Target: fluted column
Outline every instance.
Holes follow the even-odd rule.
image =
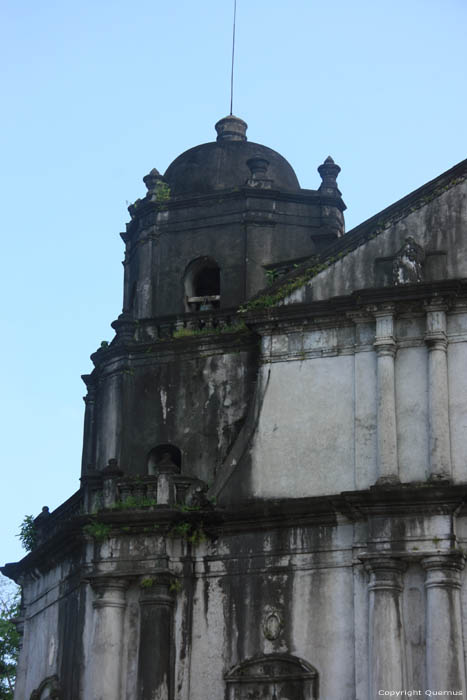
[[[427,623],[426,638],[426,655],[427,689],[434,690],[453,690],[462,691],[462,696],[466,697],[466,681],[462,626],[462,618],[460,593],[461,583],[460,576],[466,559],[459,553],[447,553],[425,557],[422,561],[426,574],[425,582],[427,607],[426,618]]]
[[[448,479],[451,475],[450,432],[449,428],[447,346],[446,325],[446,308],[441,299],[426,305],[426,331],[425,338],[428,349],[428,384],[429,406],[429,451],[430,479]]]
[[[377,435],[378,457],[378,483],[390,483],[399,481],[398,468],[397,440],[395,389],[395,357],[397,348],[394,336],[394,310],[392,305],[387,305],[374,313],[376,320],[376,334],[374,346],[377,353]]]
[[[404,638],[401,603],[401,594],[403,587],[401,575],[406,566],[399,560],[387,557],[376,557],[366,560],[366,567],[370,574],[369,591],[369,683],[371,700],[377,699],[379,690],[401,690],[405,688],[406,675],[404,645]]]
[[[140,633],[138,675],[138,700],[173,700],[174,695],[173,678],[173,613],[174,599],[170,589],[173,578],[169,571],[142,578],[140,592]]]
[[[90,677],[90,696],[94,700],[121,700],[121,676],[122,658],[123,624],[125,605],[125,594],[128,584],[126,580],[118,578],[101,578],[92,580],[92,586],[98,596],[93,605],[95,610],[94,623],[94,630],[90,662],[92,666]]]

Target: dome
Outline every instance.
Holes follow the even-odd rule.
[[[216,191],[241,187],[252,177],[252,159],[261,162],[265,178],[272,181],[272,188],[282,190],[300,190],[300,185],[292,167],[279,153],[265,146],[248,141],[246,135],[247,124],[242,120],[232,115],[220,120],[216,125],[218,136],[216,141],[203,144],[187,150],[175,159],[165,172],[164,179],[168,182],[172,195],[197,194],[205,194]],[[264,173],[264,160],[267,168]]]

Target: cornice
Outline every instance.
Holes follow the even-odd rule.
[[[291,191],[275,189],[258,189],[244,186],[237,189],[225,190],[218,190],[209,194],[186,196],[180,195],[169,200],[163,204],[145,199],[140,200],[134,216],[127,225],[126,231],[120,234],[124,242],[128,242],[135,232],[138,226],[139,219],[150,214],[188,209],[208,207],[221,201],[248,200],[271,200],[303,204],[311,204],[315,206],[334,206],[342,212],[347,208],[340,195],[334,196],[323,193],[318,190],[303,190]]]
[[[339,494],[291,499],[250,500],[231,508],[219,508],[185,512],[175,509],[163,507],[144,510],[104,510],[93,516],[77,516],[64,522],[62,528],[53,536],[17,563],[9,563],[0,569],[4,575],[17,581],[29,574],[34,576],[49,569],[74,552],[83,547],[86,537],[83,533],[83,526],[97,517],[100,522],[111,526],[116,536],[132,534],[147,534],[148,526],[158,525],[157,536],[166,536],[171,528],[179,522],[189,522],[194,526],[201,524],[208,537],[214,540],[223,535],[232,535],[301,526],[305,527],[324,526],[336,527],[343,523],[364,522],[373,517],[401,518],[406,517],[429,517],[442,514],[452,516],[467,515],[467,484],[460,484],[420,482],[387,486],[375,486],[363,491],[343,492]]]
[[[280,324],[286,326],[290,324],[318,322],[322,319],[328,319],[328,326],[331,318],[340,317],[343,323],[348,324],[346,317],[351,318],[355,313],[363,310],[369,318],[376,313],[379,305],[394,304],[394,311],[397,315],[399,307],[406,316],[409,312],[407,306],[412,304],[414,313],[419,314],[423,309],[423,301],[441,297],[450,302],[459,297],[467,295],[467,279],[456,279],[413,284],[409,285],[374,288],[368,288],[357,290],[349,295],[334,297],[324,300],[254,309],[245,313],[243,317],[248,327],[260,333]]]
[[[167,338],[150,341],[133,341],[125,343],[115,343],[106,348],[100,349],[90,356],[97,370],[108,369],[108,373],[116,373],[125,374],[133,363],[142,364],[153,364],[155,359],[161,363],[175,360],[179,358],[187,359],[222,354],[236,353],[242,350],[249,350],[257,346],[258,338],[252,331],[237,331],[197,335],[178,338]]]

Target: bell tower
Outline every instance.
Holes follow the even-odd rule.
[[[301,189],[292,167],[281,155],[265,146],[247,141],[247,123],[234,116],[227,116],[216,123],[217,140],[190,149],[176,158],[162,176],[155,168],[144,179],[148,193],[129,207],[131,219],[122,237],[125,243],[125,276],[124,313],[137,320],[216,309],[234,309],[266,285],[270,279],[291,269],[297,262],[318,252],[344,232],[343,212],[345,207],[336,184],[336,176],[340,169],[329,158],[319,169],[324,182],[318,190]]]

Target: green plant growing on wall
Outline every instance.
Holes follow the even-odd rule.
[[[0,576],[0,700],[13,700],[16,671],[17,660],[19,652],[19,635],[12,619],[18,616],[19,612],[20,604],[19,588],[4,579]]]
[[[232,333],[242,333],[249,330],[243,321],[237,324],[233,324],[212,328],[193,329],[183,328],[178,329],[173,333],[172,338],[177,339],[189,337],[194,337],[212,335],[216,335]]]
[[[159,204],[163,204],[170,200],[171,194],[170,186],[166,182],[158,181],[156,185],[155,192],[155,201]]]
[[[207,540],[202,523],[194,524],[184,521],[174,525],[168,533],[170,538],[180,538],[187,542],[195,546]]]
[[[183,587],[181,581],[177,579],[173,579],[175,580],[172,580],[169,586],[169,592],[174,593],[180,593]]]
[[[270,269],[265,271],[266,281],[268,285],[272,285],[276,279],[277,279],[280,274],[279,270],[277,269]]]
[[[20,540],[22,546],[27,552],[31,552],[37,545],[37,533],[36,528],[34,522],[34,518],[31,514],[24,517],[24,518],[20,526],[20,530],[17,536]]]
[[[188,538],[192,525],[188,522],[181,522],[176,524],[170,529],[169,534],[170,538],[175,538],[179,537],[186,540]]]
[[[156,499],[142,496],[134,496],[130,495],[124,500],[116,503],[113,507],[113,509],[120,510],[138,509],[157,505]]]
[[[111,526],[96,520],[97,521],[88,524],[83,527],[83,532],[97,541],[102,541],[108,538],[110,534],[111,530]]]
[[[201,506],[191,506],[184,504],[178,504],[174,507],[181,512],[195,512],[201,510]]]
[[[140,588],[145,589],[151,588],[155,585],[156,585],[157,581],[156,577],[150,576],[146,576],[141,580],[140,584]]]
[[[194,528],[188,538],[188,542],[196,546],[197,545],[202,543],[206,541],[206,535],[203,528],[202,524],[195,529]]]

